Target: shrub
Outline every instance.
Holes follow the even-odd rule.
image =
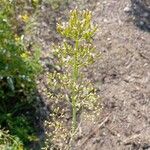
[[[41,68],[39,64],[39,58],[40,54],[39,49],[32,53],[28,51],[23,43],[23,36],[19,36],[13,32],[14,27],[10,18],[11,10],[11,4],[7,4],[3,7],[9,9],[9,13],[4,12],[7,9],[2,9],[0,12],[0,125],[10,130],[10,134],[18,136],[24,143],[28,143],[30,141],[36,138],[30,138],[34,132],[31,126],[31,124],[28,117],[25,116],[26,111],[30,110],[33,106],[33,100],[35,100],[36,84],[36,80]]]

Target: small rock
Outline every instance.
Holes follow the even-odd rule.
[[[138,23],[142,26],[145,24],[143,23],[145,22],[141,21]]]
[[[103,20],[104,23],[108,23],[108,21],[105,17]]]
[[[144,17],[148,17],[150,14],[147,12],[146,11],[143,15]]]
[[[127,6],[124,8],[124,12],[128,13],[132,11],[131,10],[129,6]]]
[[[108,41],[111,41],[111,38],[107,38]]]

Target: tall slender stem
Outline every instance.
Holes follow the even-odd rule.
[[[77,99],[76,94],[77,96],[76,90],[73,86],[72,90],[72,94],[73,92],[72,97],[72,115],[73,119],[72,120],[72,125],[73,131],[74,133],[77,127],[77,112],[76,103]],[[74,57],[73,70],[73,85],[77,83],[79,74],[78,62],[78,58],[77,54],[79,53],[77,53],[79,46],[79,42],[80,41],[76,40],[75,45]]]

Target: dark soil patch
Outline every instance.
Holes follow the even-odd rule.
[[[148,0],[131,0],[132,4],[132,8],[134,16],[135,16],[134,21],[135,19],[135,24],[143,30],[150,31],[150,1]]]

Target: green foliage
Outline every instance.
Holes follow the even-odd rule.
[[[72,0],[62,0],[64,1],[60,0],[45,0],[45,2],[49,3],[51,6],[53,10],[57,10],[64,6],[65,5],[66,5]]]
[[[33,14],[35,13],[37,9],[40,5],[42,1],[43,0],[1,0],[0,7],[1,13],[8,18],[12,28],[14,32],[18,35],[19,35],[23,34],[26,24],[30,23],[30,16],[32,19]]]
[[[20,140],[16,137],[9,134],[8,131],[7,131],[0,129],[0,149],[3,150],[23,150],[23,145]]]
[[[77,42],[77,41],[81,42],[83,41],[87,42],[92,41],[92,37],[93,37],[97,28],[97,27],[92,24],[91,25],[91,21],[92,13],[89,11],[78,12],[77,10],[73,10],[75,11],[71,11],[70,17],[68,22],[66,23],[62,23],[58,24],[57,29],[60,34],[67,38],[69,38],[74,41]]]
[[[10,134],[17,136],[23,143],[23,144],[27,145],[28,143],[33,141],[37,141],[39,139],[35,136],[35,132],[29,119],[24,115],[17,116],[13,116],[13,113],[8,113],[10,114],[2,114],[0,121],[1,125],[4,125],[2,124],[7,123],[7,126],[6,127],[10,130]]]
[[[39,64],[39,60],[40,54],[39,50],[35,50],[35,52],[30,52],[24,45],[24,35],[20,36],[15,33],[14,27],[15,25],[11,19],[14,11],[13,6],[14,1],[7,1],[3,0],[2,2],[4,5],[3,9],[0,10],[0,125],[6,128],[11,132],[9,133],[16,136],[25,144],[36,139],[34,135],[34,131],[31,123],[29,117],[21,114],[26,113],[27,110],[32,109],[33,101],[35,100],[36,84],[36,80],[38,75],[41,70],[41,68]],[[1,3],[0,6],[1,8]]]
[[[9,23],[6,18],[1,15],[0,16],[0,56],[1,60],[0,61],[0,75],[3,77],[12,77],[20,79],[21,81],[26,80],[24,81],[29,82],[29,78],[32,79],[34,79],[36,73],[34,72],[36,71],[38,66],[36,64],[37,58],[32,61],[31,56],[30,58],[29,52],[25,50],[23,45],[22,44],[22,39],[19,39],[19,37],[15,37],[15,36],[11,30]],[[8,79],[9,81],[13,79]]]
[[[0,93],[1,101],[6,101],[10,98],[14,97],[15,95],[19,94],[23,95],[27,97],[29,93],[31,93],[32,90],[35,86],[35,80],[40,69],[39,62],[39,55],[34,55],[39,53],[31,54],[26,50],[22,42],[22,38],[17,37],[16,38],[11,29],[11,27],[6,17],[4,17],[1,13],[0,15],[0,65]]]

